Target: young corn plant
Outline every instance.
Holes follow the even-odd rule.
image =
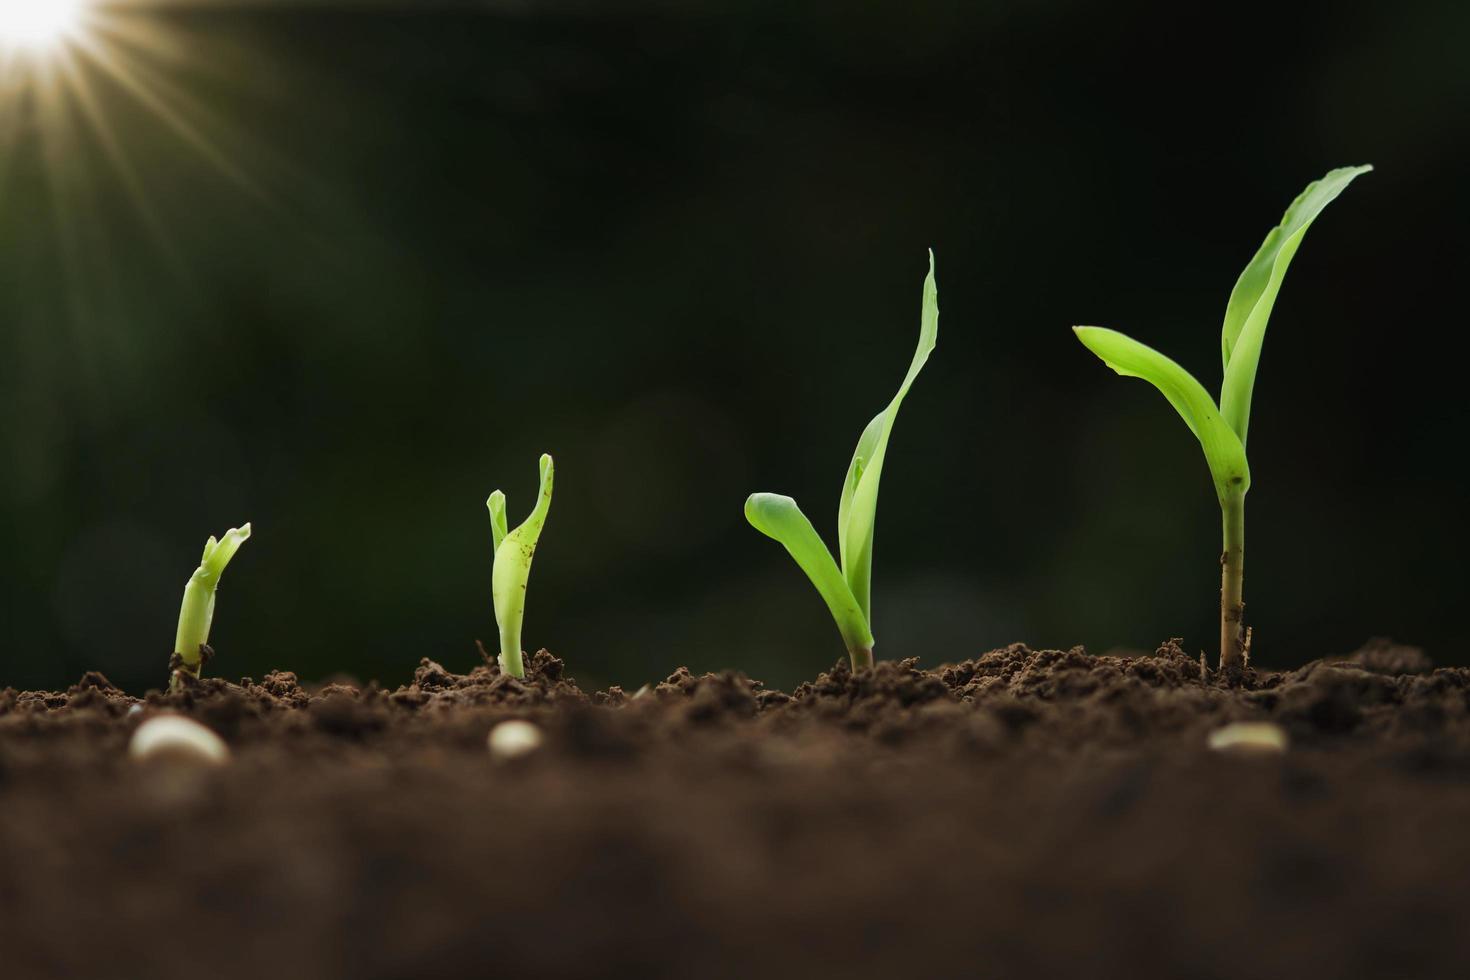
[[[871,583],[874,531],[880,478],[889,440],[900,405],[936,344],[939,313],[932,250],[929,256],[929,271],[923,286],[921,325],[918,345],[906,375],[895,397],[864,429],[849,466],[841,494],[838,516],[839,565],[793,498],[769,493],[751,494],[745,505],[745,516],[756,529],[783,545],[814,585],[828,607],[845,642],[854,669],[872,666],[874,639],[871,628]]]
[[[1358,176],[1371,170],[1371,165],[1336,169],[1311,184],[1292,202],[1278,226],[1273,228],[1237,281],[1228,301],[1222,332],[1223,381],[1218,405],[1195,378],[1168,357],[1115,331],[1094,327],[1073,327],[1078,339],[1121,376],[1141,378],[1154,385],[1169,401],[1202,445],[1222,511],[1223,537],[1220,619],[1220,668],[1242,668],[1249,660],[1250,632],[1243,627],[1244,500],[1251,483],[1246,444],[1252,395],[1268,319],[1289,265],[1313,221]]]
[[[170,688],[177,691],[185,682],[185,678],[198,679],[204,662],[213,654],[207,644],[214,614],[218,584],[224,570],[241,546],[251,536],[251,525],[247,523],[241,527],[229,529],[220,540],[211,536],[206,543],[200,564],[186,584],[177,626],[175,648],[170,665]]]
[[[554,465],[551,455],[542,454],[539,464],[540,487],[537,501],[529,517],[517,528],[507,532],[506,497],[500,490],[494,491],[487,500],[494,545],[492,580],[493,603],[500,636],[499,666],[503,672],[517,678],[525,677],[521,641],[528,579],[536,548],[549,511],[553,489]]]

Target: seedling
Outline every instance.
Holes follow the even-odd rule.
[[[1246,665],[1251,635],[1243,627],[1244,500],[1251,483],[1245,448],[1253,388],[1268,319],[1288,267],[1310,225],[1353,179],[1373,168],[1362,166],[1336,169],[1309,185],[1287,210],[1280,224],[1272,230],[1239,278],[1229,298],[1222,333],[1223,383],[1218,407],[1201,384],[1175,362],[1160,353],[1115,331],[1094,327],[1073,327],[1079,339],[1119,375],[1147,380],[1162,392],[1200,442],[1212,475],[1223,518],[1222,581],[1220,623],[1220,664],[1222,669]]]
[[[539,472],[540,486],[538,499],[529,517],[517,529],[507,532],[506,497],[500,490],[493,491],[487,502],[492,526],[494,553],[492,589],[495,614],[500,634],[501,651],[499,661],[502,672],[523,679],[524,673],[521,639],[528,579],[536,548],[549,511],[553,489],[554,466],[551,455],[540,456]]]
[[[751,494],[745,505],[745,517],[759,531],[782,544],[813,583],[827,605],[846,644],[854,669],[872,666],[874,640],[871,628],[871,577],[874,531],[879,485],[886,450],[899,407],[936,344],[939,313],[932,251],[929,272],[924,282],[920,334],[917,348],[902,384],[887,408],[873,419],[863,431],[844,480],[838,515],[838,534],[841,568],[793,498],[769,493]]]
[[[198,679],[204,661],[212,654],[207,645],[213,618],[218,584],[224,570],[240,547],[251,536],[251,525],[247,523],[240,528],[228,530],[221,539],[210,537],[205,546],[200,564],[186,584],[177,627],[175,649],[171,662],[171,688],[177,690],[184,682],[184,676]]]

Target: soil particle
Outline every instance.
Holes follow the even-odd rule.
[[[617,688],[587,696],[546,651],[527,658],[525,679],[506,677],[491,658],[462,674],[428,659],[397,689],[343,682],[305,686],[289,671],[235,684],[211,678],[137,700],[91,672],[65,693],[0,691],[0,942],[7,978],[68,976],[393,978],[498,974],[527,977],[992,976],[1444,977],[1462,975],[1470,938],[1470,670],[1433,668],[1421,652],[1383,642],[1286,672],[1207,673],[1173,640],[1141,658],[1011,646],[928,670],[908,659],[853,673],[843,661],[788,696],[733,671],[695,676],[683,668],[634,697]],[[166,710],[194,718],[229,742],[234,762],[225,771],[129,766],[127,738],[142,721]],[[1211,752],[1207,734],[1233,722],[1273,722],[1290,733],[1290,748],[1272,756]],[[538,751],[500,763],[485,749],[488,731],[507,719],[531,720],[546,736]]]

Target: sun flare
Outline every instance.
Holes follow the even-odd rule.
[[[81,28],[86,12],[87,0],[0,0],[0,49],[44,50],[60,45],[76,34]]]
[[[248,66],[259,63],[260,53],[245,48],[206,14],[236,6],[214,0],[0,0],[0,231],[23,227],[29,247],[52,263],[63,282],[61,319],[77,340],[74,352],[85,361],[102,341],[91,331],[107,319],[102,313],[108,291],[118,288],[113,249],[106,245],[94,215],[119,200],[133,224],[119,234],[141,233],[158,260],[183,275],[188,263],[175,238],[168,216],[178,204],[170,176],[207,170],[274,214],[278,203],[251,171],[250,163],[271,156],[271,148],[223,110],[219,92],[201,87],[236,77],[249,82]],[[6,309],[0,330],[16,329]],[[41,319],[37,331],[55,323]]]

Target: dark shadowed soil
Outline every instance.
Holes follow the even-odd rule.
[[[1316,661],[1292,673],[1250,673],[1227,686],[1171,643],[1151,657],[1119,658],[1011,647],[934,671],[892,662],[854,676],[841,665],[788,696],[733,673],[695,678],[683,670],[641,694],[581,692],[551,655],[537,654],[525,683],[483,666],[462,677],[426,660],[406,688],[304,687],[289,672],[136,701],[92,673],[65,694],[0,692],[0,977],[181,978],[664,977],[1188,977],[1192,978],[1459,977],[1470,975],[1470,670],[1433,670],[1418,652],[1379,643],[1342,662]],[[230,743],[234,760],[218,770],[128,760],[128,735],[147,716],[167,709],[194,716]],[[1241,756],[1207,749],[1208,732],[1232,720],[1275,720],[1292,738],[1285,754]],[[511,717],[541,725],[547,742],[524,759],[497,762],[485,748],[490,726]]]

